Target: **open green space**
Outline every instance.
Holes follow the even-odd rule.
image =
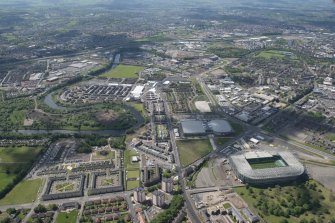
[[[176,142],[177,144],[180,160],[182,166],[186,166],[192,163],[206,155],[212,151],[212,147],[210,143],[209,139],[189,139],[187,140],[179,140]]]
[[[290,223],[306,222],[305,219],[308,222],[313,222],[312,219],[316,222],[329,222],[334,219],[335,213],[335,194],[327,189],[316,181],[310,180],[304,183],[300,183],[290,186],[277,186],[265,188],[258,188],[249,186],[247,187],[238,187],[234,189],[248,204],[251,209],[257,213],[267,222],[281,222],[285,219]]]
[[[104,73],[102,76],[102,77],[113,78],[138,78],[138,73],[144,70],[144,67],[138,66],[122,65],[118,65],[118,66],[108,72]]]
[[[148,114],[143,103],[135,102],[130,102],[129,105],[131,106],[136,110],[141,113],[141,114],[147,121],[148,117]]]
[[[0,163],[25,163],[33,161],[36,159],[42,148],[38,147],[30,147],[22,146],[20,147],[0,147]]]
[[[264,51],[260,51],[262,52],[258,53],[256,57],[257,57],[265,59],[272,59],[270,58],[282,59],[286,58],[286,57],[294,60],[298,58],[293,54],[290,52],[275,50],[266,50]]]
[[[56,190],[60,192],[62,192],[73,191],[74,189],[74,184],[72,183],[67,182],[67,183],[60,184],[56,185]]]
[[[335,141],[335,133],[327,133],[325,136],[325,138],[331,141]]]
[[[17,185],[14,188],[14,189],[9,192],[4,198],[0,200],[0,205],[9,205],[22,204],[35,202],[33,201],[36,200],[39,189],[42,188],[43,180],[41,179],[36,179],[34,180],[26,180],[21,182]]]
[[[140,186],[140,182],[137,180],[133,180],[135,181],[127,181],[126,185],[127,189],[128,190],[132,190],[139,187]]]
[[[136,109],[138,111],[144,116],[146,115],[146,111],[143,103],[136,102],[133,102],[129,103],[129,105]]]
[[[27,111],[34,108],[34,104],[32,100],[25,98],[19,98],[15,99],[12,99],[0,100],[0,129],[4,130],[17,129],[21,127]]]
[[[127,172],[127,178],[139,178],[139,171],[137,170],[131,170]]]
[[[60,113],[58,110],[54,110],[48,107],[43,103],[45,102],[40,102],[43,110],[48,113],[42,113],[38,111],[32,111],[29,116],[34,122],[30,128],[37,129],[54,129],[77,130],[90,130],[113,129],[126,129],[130,128],[138,122],[132,113],[127,107],[120,103],[103,103],[91,105],[83,105],[75,107],[70,107],[66,112],[64,111]]]
[[[133,163],[131,159],[132,159],[132,156],[139,156],[139,153],[135,152],[137,151],[131,150],[125,150],[124,155],[124,156],[126,167],[127,170],[138,169],[139,167],[139,163],[137,162]]]
[[[60,212],[57,217],[55,222],[58,223],[76,223],[77,218],[78,214],[78,210],[72,210],[72,211],[68,213],[69,212]]]
[[[113,181],[114,183],[113,179],[103,179],[101,185],[102,183],[102,187],[103,186],[113,185]]]
[[[25,115],[26,111],[24,110],[20,110],[22,111],[12,111],[14,112],[10,114],[10,118],[11,122],[15,124],[16,125],[22,125],[24,121],[25,117]]]
[[[115,159],[115,151],[103,150],[105,151],[98,151],[94,153],[93,152],[92,159],[93,160],[108,160]]]
[[[250,51],[242,48],[239,48],[235,46],[228,43],[220,42],[213,42],[215,43],[211,43],[208,49],[208,51],[222,58],[240,58],[249,53],[250,53]]]
[[[39,155],[42,149],[41,147],[30,147],[22,146],[20,147],[0,147],[0,192],[4,189],[9,185],[13,183],[17,176],[29,169],[33,162]]]
[[[11,174],[3,173],[0,172],[0,191],[2,190],[15,179],[16,175],[15,174]]]

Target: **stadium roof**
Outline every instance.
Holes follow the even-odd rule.
[[[276,150],[264,151],[261,150],[256,152],[240,152],[236,154],[230,156],[231,163],[235,166],[237,171],[242,175],[250,179],[260,180],[261,179],[268,179],[289,177],[302,175],[305,171],[304,166],[297,160],[293,154],[287,151],[274,151]],[[258,169],[252,169],[252,168],[247,159],[258,158],[268,158],[272,156],[279,156],[286,162],[287,166],[281,167],[270,168]]]

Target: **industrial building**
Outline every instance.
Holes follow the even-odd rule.
[[[233,132],[233,130],[231,126],[227,121],[222,119],[204,120],[198,120],[186,119],[181,121],[181,129],[184,136],[200,136],[210,134],[221,135],[225,135],[229,134]]]
[[[246,183],[258,185],[262,185],[280,183],[297,180],[305,174],[305,169],[303,165],[297,160],[293,154],[287,151],[274,151],[276,150],[266,151],[259,150],[257,151],[240,152],[230,156],[230,162],[232,169],[237,177],[244,183]]]

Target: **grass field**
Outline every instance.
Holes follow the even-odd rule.
[[[273,58],[282,59],[286,57],[289,57],[291,59],[297,59],[297,57],[289,52],[284,51],[272,50],[265,50],[267,51],[263,51],[259,53],[256,57],[264,58],[265,59],[269,59]]]
[[[41,150],[41,148],[39,147],[29,147],[24,146],[20,147],[0,147],[0,163],[25,163],[33,161],[37,156]]]
[[[131,106],[141,113],[143,117],[146,117],[147,116],[147,112],[146,111],[143,103],[133,102],[129,103],[130,107]]]
[[[327,133],[325,137],[329,140],[335,142],[335,133]]]
[[[192,163],[206,155],[212,151],[212,147],[208,139],[196,139],[192,140],[178,140],[177,143],[178,150],[180,158],[180,163],[181,161],[182,166],[186,166]]]
[[[102,184],[101,182],[102,186],[113,185],[113,181],[114,183],[113,179],[106,179],[102,180]]]
[[[4,189],[5,187],[15,179],[16,175],[15,174],[11,174],[1,173],[0,171],[0,190]]]
[[[137,180],[133,181],[127,181],[127,186],[126,184],[127,190],[132,190],[140,186],[139,181]]]
[[[98,152],[94,153],[92,156],[92,160],[106,160],[115,159],[115,151],[108,151],[108,154],[106,155],[102,155]]]
[[[139,163],[132,163],[131,160],[132,156],[136,156],[140,155],[135,151],[131,150],[126,150],[124,154],[126,167],[127,174],[127,178],[139,178]],[[140,184],[138,180],[131,181],[127,180],[126,182],[126,186],[127,190],[131,190],[140,186]]]
[[[234,190],[247,202],[249,206],[254,212],[259,214],[267,222],[280,222],[285,219],[287,219],[289,223],[296,223],[301,222],[302,219],[308,220],[309,223],[312,218],[317,222],[327,222],[335,216],[335,195],[320,184],[315,181],[312,180],[295,186],[289,186],[261,188],[250,187],[248,190],[246,187],[238,187]],[[320,201],[320,206],[312,206],[312,210],[301,212],[303,213],[296,215],[291,212],[306,207],[296,206],[292,204],[297,204],[298,198],[302,194],[310,194],[310,200],[315,199]],[[274,214],[278,208],[287,216],[283,217],[282,215]],[[307,190],[302,189],[301,185],[306,185]],[[315,188],[308,186],[316,184]],[[268,206],[268,208],[264,208],[265,202]],[[324,216],[320,221],[318,216]]]
[[[120,65],[117,66],[117,67],[107,72],[102,75],[103,77],[112,78],[138,78],[138,73],[144,70],[144,67],[138,66]]]
[[[0,191],[4,188],[14,180],[17,174],[24,170],[29,169],[32,163],[38,156],[42,148],[40,147],[27,147],[23,146],[21,147],[0,147]]]
[[[127,174],[127,178],[139,178],[139,171],[137,170],[130,170],[132,171],[128,171]]]
[[[39,189],[42,188],[43,180],[41,179],[38,179],[34,180],[26,180],[21,182],[17,185],[15,186],[13,190],[8,193],[4,198],[0,200],[0,206],[5,205],[11,205],[20,204],[31,203],[35,200],[36,200]]]
[[[127,150],[123,153],[125,153],[125,160],[126,168],[127,170],[131,169],[135,169],[139,168],[139,163],[132,163],[131,160],[132,156],[139,156],[139,154],[135,151],[131,150]]]
[[[61,212],[59,213],[55,222],[58,223],[76,223],[77,218],[78,214],[78,211],[76,210],[74,210],[68,213],[66,212]]]
[[[263,169],[272,168],[281,167],[281,166],[276,164],[276,162],[269,161],[269,162],[256,163],[250,164],[251,168],[254,169]]]
[[[68,183],[64,183],[62,184],[56,185],[56,190],[60,192],[74,191],[72,190],[74,190],[74,184],[72,183],[66,182]]]

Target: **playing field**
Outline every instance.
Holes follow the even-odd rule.
[[[15,186],[13,190],[8,193],[4,198],[0,200],[0,206],[5,205],[11,205],[20,204],[31,203],[35,200],[36,200],[39,189],[42,188],[43,180],[41,179],[38,179],[34,180],[26,180],[21,182],[17,185]]]
[[[287,164],[279,157],[273,157],[275,158],[267,159],[249,159],[247,160],[250,165],[252,169],[260,169],[275,168],[287,166]]]
[[[138,78],[138,73],[144,70],[144,67],[138,66],[120,65],[117,66],[117,67],[107,72],[102,75],[103,77],[112,78]]]
[[[180,159],[182,166],[186,166],[192,163],[206,155],[212,151],[212,147],[209,140],[207,139],[197,139],[193,140],[178,140],[177,143]]]
[[[55,222],[58,223],[75,223],[77,219],[78,213],[77,209],[72,211],[68,213],[66,212],[61,212],[59,213]]]
[[[127,185],[125,186],[127,186],[127,190],[132,190],[140,186],[139,181],[137,180],[133,181],[127,181]]]
[[[295,55],[289,52],[284,51],[272,50],[268,50],[260,52],[257,56],[258,57],[266,59],[276,58],[278,59],[282,59],[286,57],[289,57],[291,59],[297,59]]]
[[[139,178],[139,171],[137,170],[130,170],[132,171],[127,171],[127,178]]]

